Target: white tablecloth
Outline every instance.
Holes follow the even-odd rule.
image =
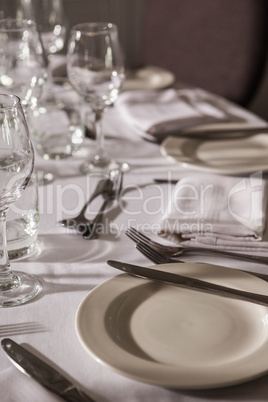
[[[80,163],[93,151],[94,142],[86,138],[81,156],[65,161],[43,161],[37,155],[36,166],[55,173],[55,182],[40,188],[40,230],[37,248],[33,255],[11,264],[13,268],[35,274],[40,278],[43,286],[42,295],[32,302],[16,308],[1,309],[0,337],[9,337],[46,357],[47,361],[64,372],[97,401],[115,401],[119,402],[158,401],[202,402],[207,401],[268,401],[268,375],[244,384],[223,389],[196,391],[187,391],[171,390],[155,386],[147,385],[120,375],[96,361],[82,347],[75,332],[75,316],[80,303],[95,286],[118,274],[118,273],[106,264],[107,259],[112,259],[147,265],[153,265],[134,248],[134,244],[125,234],[126,227],[140,224],[140,229],[157,228],[165,209],[173,187],[166,184],[158,185],[153,182],[154,178],[176,178],[193,173],[184,170],[164,159],[160,154],[159,145],[142,140],[124,120],[115,106],[104,115],[104,129],[107,136],[106,144],[110,153],[119,161],[127,161],[132,169],[125,175],[122,207],[108,214],[113,223],[114,233],[101,236],[98,240],[87,241],[57,225],[57,221],[68,214],[75,215],[81,207],[87,196],[88,188],[88,179],[79,172]],[[7,402],[53,402],[61,399],[45,389],[18,371],[5,356],[4,352],[0,352],[0,402]],[[248,264],[227,260],[220,261],[223,265],[267,273],[267,267],[261,264]],[[158,195],[163,188],[161,202],[152,196]]]

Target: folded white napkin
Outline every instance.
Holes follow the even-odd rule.
[[[123,92],[120,96],[115,105],[120,111],[123,117],[143,136],[154,136],[161,140],[172,133],[177,130],[186,130],[192,127],[214,123],[231,122],[245,122],[248,118],[242,109],[219,97],[200,89],[168,89],[161,91],[148,90],[144,91],[133,91]]]
[[[233,177],[196,174],[190,177],[182,178],[175,187],[171,201],[161,223],[161,230],[160,235],[174,241],[183,243],[188,246],[198,246],[203,245],[236,249],[259,248],[268,249],[268,243],[262,241],[266,217],[267,191],[267,183],[262,177],[261,171],[248,177]]]

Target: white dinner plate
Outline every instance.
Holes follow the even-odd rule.
[[[123,90],[137,90],[156,89],[160,89],[165,88],[173,84],[175,80],[174,74],[169,71],[162,68],[151,66],[147,66],[142,68],[127,72],[126,79],[123,85]]]
[[[268,372],[268,308],[260,305],[150,281],[121,274],[98,286],[86,296],[79,307],[76,318],[76,330],[80,341],[88,353],[99,362],[120,373],[136,380],[161,386],[184,389],[212,388],[232,385],[252,379]],[[268,283],[245,272],[207,264],[179,263],[175,264],[158,265],[154,268],[175,272],[243,290],[268,294]]]
[[[264,133],[241,138],[217,139],[217,140],[201,138],[189,138],[167,137],[162,143],[160,148],[163,156],[170,160],[179,164],[185,168],[201,171],[224,174],[238,174],[254,172],[260,170],[268,170],[268,135]]]

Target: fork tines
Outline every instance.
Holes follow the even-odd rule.
[[[136,245],[136,249],[139,251],[146,257],[153,262],[157,264],[171,263],[175,262],[174,261],[167,257],[161,254],[155,250],[148,244],[143,242],[144,241],[139,241]]]
[[[128,237],[137,243],[139,241],[143,241],[147,243],[151,241],[150,238],[149,238],[142,233],[138,231],[138,230],[133,227],[131,227],[127,229],[126,234]]]

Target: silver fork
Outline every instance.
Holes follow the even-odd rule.
[[[182,261],[172,259],[160,253],[155,250],[148,244],[142,241],[141,241],[136,244],[136,249],[141,252],[144,256],[156,264],[176,263],[182,263]]]
[[[141,241],[136,244],[136,249],[142,253],[148,259],[156,264],[178,263],[183,263],[183,261],[177,260],[175,260],[164,255],[153,249],[150,245],[145,243]],[[260,278],[268,282],[268,275],[263,274],[244,270],[241,270],[241,271],[252,275]]]
[[[107,192],[103,194],[104,200],[104,201],[99,211],[93,221],[89,221],[87,224],[86,229],[83,235],[83,238],[87,240],[97,239],[99,236],[99,229],[98,231],[99,226],[103,219],[105,210],[107,206],[110,202],[120,198],[121,190],[122,192],[123,180],[123,171],[121,168],[118,172],[116,177],[113,183],[113,186],[110,191],[107,191]]]
[[[231,252],[206,248],[202,248],[198,247],[188,248],[181,246],[169,246],[161,244],[152,240],[137,230],[133,227],[131,227],[126,231],[126,235],[130,238],[136,243],[142,240],[145,243],[149,244],[153,249],[166,256],[166,257],[175,258],[179,257],[185,254],[196,253],[206,255],[229,257],[240,260],[256,262],[266,264],[268,264],[268,258],[261,256],[255,256],[243,254],[239,253],[239,254]]]
[[[106,179],[103,179],[98,182],[96,187],[94,191],[87,202],[84,205],[82,209],[78,215],[76,217],[64,219],[58,222],[59,225],[70,229],[74,228],[77,232],[81,233],[84,233],[86,227],[89,222],[85,215],[86,210],[89,205],[95,198],[101,194],[104,194],[112,190],[113,184],[112,180],[109,178]]]

